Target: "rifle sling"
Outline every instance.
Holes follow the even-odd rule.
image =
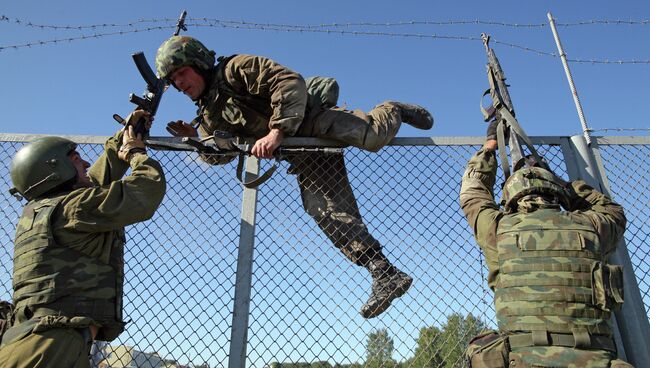
[[[244,187],[253,189],[257,187],[269,179],[273,174],[276,170],[278,166],[278,161],[275,162],[274,165],[260,176],[247,182],[243,178],[243,172],[244,162],[246,158],[246,153],[242,151],[239,155],[239,159],[237,167],[237,178]]]
[[[510,169],[508,166],[508,161],[506,151],[505,132],[506,128],[510,130],[510,134],[515,134],[520,137],[524,144],[529,150],[537,162],[543,162],[533,145],[531,140],[523,130],[515,118],[506,107],[502,105],[497,112],[501,120],[497,127],[497,139],[502,169],[504,173],[504,178],[507,180],[510,175]],[[514,157],[512,163],[514,173],[520,166],[518,162],[515,162]]]
[[[508,162],[508,157],[505,149],[506,145],[505,138],[505,134],[506,124],[505,120],[501,120],[497,126],[497,136],[498,150],[499,152],[502,171],[503,171],[505,180],[510,176],[510,172]]]

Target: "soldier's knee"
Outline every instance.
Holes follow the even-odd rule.
[[[383,147],[389,142],[384,139],[382,139],[379,137],[375,135],[368,135],[370,136],[366,136],[366,140],[365,140],[362,148],[365,150],[372,152],[377,152],[383,148]]]
[[[327,204],[325,199],[321,197],[317,196],[309,195],[303,195],[303,206],[307,214],[314,218],[318,222],[322,220],[325,216]]]

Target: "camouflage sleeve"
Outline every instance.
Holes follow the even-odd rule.
[[[227,80],[235,90],[244,90],[253,95],[265,98],[270,98],[272,113],[269,122],[269,129],[279,129],[291,136],[295,134],[303,120],[307,103],[307,90],[305,81],[300,74],[267,58],[247,55],[237,55],[226,65],[225,74]]]
[[[460,205],[474,234],[476,241],[482,249],[491,272],[495,269],[497,260],[496,245],[496,232],[498,221],[502,214],[498,205],[494,200],[493,187],[495,183],[497,166],[495,151],[480,149],[468,162],[462,181],[460,193]]]
[[[65,197],[62,203],[63,218],[65,219],[64,230],[79,233],[95,233],[115,230],[151,218],[163,199],[166,188],[166,183],[162,168],[158,162],[143,153],[135,153],[130,162],[131,174],[121,180],[116,180],[108,184],[75,190]]]
[[[618,242],[622,237],[626,226],[626,218],[624,212],[623,207],[615,202],[607,196],[601,193],[581,180],[571,182],[569,187],[570,199],[572,213],[577,215],[580,214],[588,217],[596,229],[602,242],[605,246],[605,253],[608,254],[614,250]]]
[[[122,141],[122,132],[121,130],[107,140],[104,145],[104,151],[91,167],[88,170],[88,176],[95,185],[105,185],[110,183],[123,177],[129,167],[128,163],[119,159],[117,153]]]

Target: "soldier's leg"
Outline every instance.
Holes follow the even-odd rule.
[[[405,293],[412,281],[410,277],[393,266],[383,253],[380,244],[369,232],[361,217],[348,177],[343,155],[312,154],[299,156],[300,162],[293,162],[298,175],[298,180],[305,209],[313,218],[325,234],[342,253],[354,263],[368,269],[373,279],[372,293],[368,301],[362,308],[361,313],[366,318],[377,316],[387,309],[392,301]]]
[[[403,121],[421,129],[429,129],[433,123],[433,119],[429,113],[420,106],[388,101],[378,105],[366,114],[360,110],[351,111],[338,108],[321,110],[316,113],[303,123],[297,135],[324,138],[337,140],[368,151],[376,152],[386,145],[397,133]]]
[[[19,340],[4,346],[0,349],[0,367],[7,368],[29,368],[33,367],[54,368],[66,367],[77,368],[90,368],[89,357],[89,346],[86,344],[82,335],[78,330],[70,328],[54,328],[48,330],[36,333],[32,332],[25,337]]]

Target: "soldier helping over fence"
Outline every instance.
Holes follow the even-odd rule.
[[[175,136],[211,136],[216,131],[225,131],[237,136],[257,139],[250,153],[261,158],[271,158],[285,136],[315,137],[332,139],[350,145],[374,152],[386,145],[396,134],[403,120],[419,129],[430,129],[433,124],[433,117],[423,107],[396,102],[383,102],[367,114],[360,111],[348,111],[335,106],[338,91],[331,81],[309,86],[311,91],[320,89],[319,98],[311,98],[305,81],[301,75],[267,58],[247,55],[236,55],[215,60],[215,54],[196,39],[186,36],[174,36],[161,44],[156,57],[156,66],[159,77],[167,80],[196,103],[198,107],[197,117],[189,124],[179,121],[168,124],[168,130]],[[346,171],[343,154],[300,154],[291,159],[291,172],[297,174],[304,207],[335,246],[354,263],[369,270],[373,280],[371,296],[360,312],[364,318],[372,318],[384,312],[393,300],[403,295],[411,285],[412,278],[395,267],[383,253],[381,245],[368,231],[361,217]],[[231,161],[233,157],[213,156],[201,156],[210,164],[221,164]]]
[[[0,368],[49,367],[90,367],[88,356],[93,339],[111,341],[117,338],[125,327],[122,311],[124,272],[124,227],[151,218],[163,199],[166,185],[162,169],[158,162],[147,156],[144,144],[131,125],[106,141],[104,152],[92,166],[80,156],[73,141],[58,137],[43,137],[27,144],[16,153],[11,164],[11,178],[15,188],[12,193],[18,193],[28,201],[18,222],[14,247],[13,300],[15,308],[8,318],[8,330],[4,333],[0,350]],[[144,111],[136,111],[126,121],[136,121],[143,117]],[[130,167],[131,174],[122,178]]]

